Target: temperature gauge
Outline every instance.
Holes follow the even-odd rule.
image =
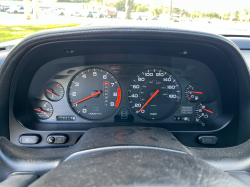
[[[38,101],[34,106],[33,111],[35,116],[38,118],[43,120],[48,119],[52,116],[53,112],[53,108],[50,102],[42,100],[43,101]]]
[[[50,83],[46,86],[45,93],[46,96],[49,100],[54,101],[58,101],[62,99],[64,95],[64,89],[62,85],[60,83],[56,82],[52,82]]]
[[[201,103],[197,105],[196,108],[195,113],[196,111],[196,121],[202,123],[207,123],[213,120],[215,116],[215,114],[213,108],[207,104],[207,105]]]
[[[201,100],[203,96],[203,91],[202,87],[196,84],[191,84],[187,86],[185,92],[185,96],[187,100],[191,102],[195,102]]]

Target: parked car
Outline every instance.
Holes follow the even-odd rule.
[[[25,11],[24,7],[13,7],[9,8],[6,12],[10,14],[24,14],[25,12]],[[34,8],[30,7],[30,13],[33,13],[33,9]]]
[[[6,11],[8,14],[17,14],[19,9],[20,8],[14,7],[12,7],[10,8]]]
[[[104,18],[105,17],[103,13],[100,13],[99,18]]]
[[[87,17],[94,18],[100,18],[104,17],[104,15],[96,11],[89,11],[88,15],[87,16]]]
[[[93,18],[100,18],[100,13],[96,11],[93,11],[92,14],[93,14]]]
[[[0,10],[0,12],[5,12],[10,8],[5,7],[1,7]]]
[[[174,17],[172,17],[171,20],[175,22],[180,22],[180,18]]]
[[[117,16],[117,12],[116,8],[110,7],[106,7],[106,9],[102,10],[101,10],[104,17],[109,18],[116,18]]]
[[[59,11],[58,14],[58,16],[63,16],[67,14],[63,11]]]
[[[89,18],[93,18],[93,14],[92,11],[89,11],[88,15],[86,16]]]
[[[72,16],[79,17],[83,17],[83,15],[79,12],[74,12],[70,15]]]

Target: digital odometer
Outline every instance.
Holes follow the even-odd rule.
[[[120,86],[116,78],[112,74],[105,70],[97,68],[92,68],[90,69],[86,69],[76,74],[72,79],[69,84],[68,89],[68,98],[69,104],[75,113],[79,115],[79,116],[88,120],[101,120],[110,117],[116,111],[119,106],[121,98],[121,91]]]
[[[128,100],[132,108],[137,115],[142,118],[146,120],[156,121],[161,120],[167,118],[173,114],[177,109],[181,100],[181,88],[176,78],[171,74],[164,70],[160,69],[150,69],[144,71],[133,77],[128,89]]]

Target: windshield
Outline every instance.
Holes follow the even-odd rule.
[[[2,42],[19,39],[38,31],[63,27],[90,26],[117,26],[121,25],[130,26],[155,26],[176,28],[201,31],[226,35],[250,35],[250,0],[161,0],[30,0],[22,0],[6,1],[0,0],[0,42]]]

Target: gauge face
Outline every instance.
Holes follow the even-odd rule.
[[[203,95],[203,91],[202,87],[197,84],[191,84],[187,86],[185,90],[185,96],[188,101],[192,102],[196,102],[202,99]]]
[[[196,121],[199,122],[203,123],[207,123],[213,120],[215,116],[214,109],[210,106],[212,105],[199,103],[196,107],[196,111],[195,109],[196,115]]]
[[[64,89],[62,85],[60,83],[56,82],[52,82],[50,83],[46,86],[45,93],[46,96],[49,100],[54,101],[58,101],[62,99],[64,95]]]
[[[39,101],[34,105],[33,112],[36,117],[43,120],[48,119],[52,116],[53,112],[53,108],[50,102],[43,100],[41,101]]]
[[[72,79],[69,84],[68,91],[68,98],[69,104],[75,113],[79,115],[79,116],[88,120],[101,120],[110,117],[116,111],[119,106],[121,98],[121,91],[119,83],[115,77],[112,74],[105,70],[97,68],[90,68],[92,69],[87,69],[80,72],[75,75]]]
[[[129,86],[128,91],[128,100],[132,108],[136,114],[140,117],[144,119],[153,121],[157,120],[161,120],[166,118],[172,115],[177,109],[181,100],[181,88],[176,78],[171,74],[164,70],[158,69],[150,69],[142,72],[135,76],[132,80]]]

